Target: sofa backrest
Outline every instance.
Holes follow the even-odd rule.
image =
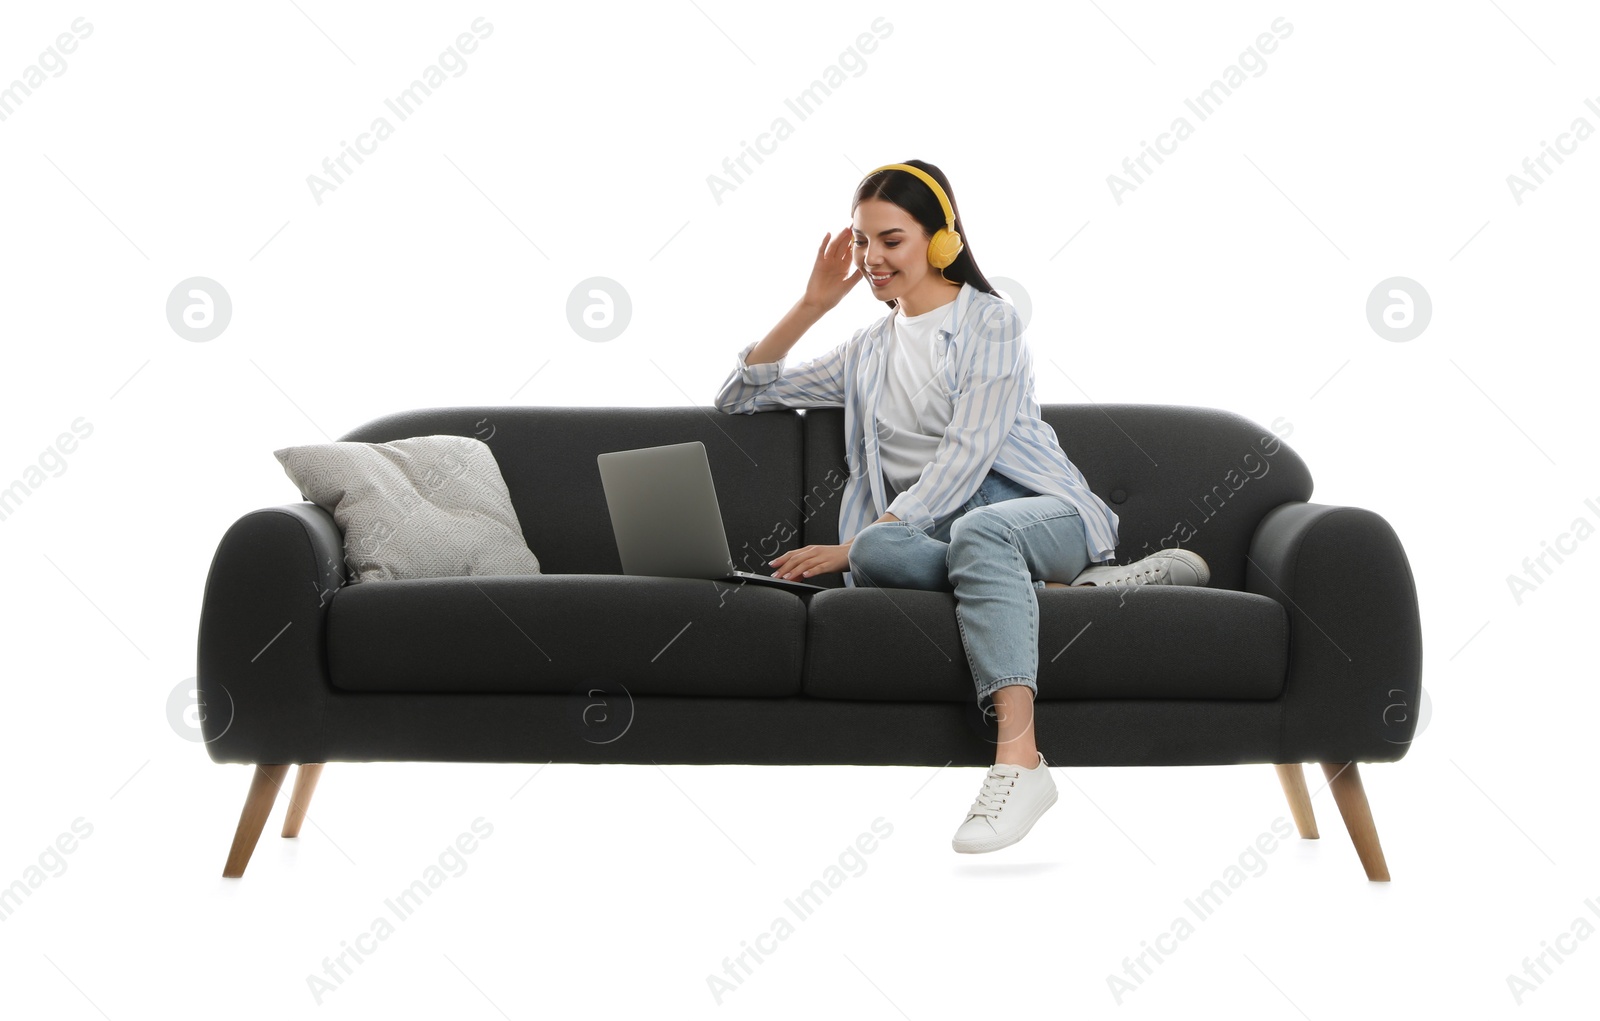
[[[1053,428],[1067,457],[1082,471],[1092,490],[1119,516],[1117,562],[1131,562],[1162,548],[1180,546],[1204,556],[1212,572],[1208,587],[1243,590],[1245,555],[1257,524],[1268,511],[1284,502],[1310,500],[1313,480],[1303,460],[1273,432],[1236,413],[1206,407],[1129,404],[1042,404],[1041,416]],[[806,520],[803,543],[837,544],[843,478],[847,477],[843,408],[804,411]]]
[[[777,553],[808,544],[836,544],[843,481],[847,476],[842,409],[779,410],[730,415],[709,407],[664,408],[488,406],[415,410],[384,416],[339,437],[349,441],[382,442],[414,436],[444,434],[479,437],[493,450],[527,541],[546,573],[622,573],[596,459],[600,452],[699,440],[706,446],[735,568],[760,573]],[[1209,587],[1242,590],[1246,552],[1256,526],[1268,511],[1284,502],[1309,500],[1313,483],[1305,463],[1275,433],[1235,413],[1205,407],[1121,404],[1043,404],[1042,415],[1093,489],[1119,516],[1117,561],[1128,562],[1161,548],[1182,546],[1203,555],[1213,571]],[[830,588],[842,584],[841,574],[814,579]]]
[[[730,416],[713,408],[559,407],[489,406],[416,410],[389,415],[367,423],[339,438],[346,441],[385,442],[406,437],[443,434],[477,437],[491,448],[506,483],[525,538],[546,574],[621,574],[622,568],[595,457],[603,452],[698,440],[705,444],[736,569],[770,574],[764,562],[799,543],[802,421],[795,411]]]

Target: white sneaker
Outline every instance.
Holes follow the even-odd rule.
[[[1158,551],[1138,561],[1125,565],[1104,565],[1088,567],[1073,580],[1072,585],[1127,586],[1153,584],[1205,586],[1210,576],[1208,565],[1198,554],[1186,549],[1176,548]]]
[[[1012,764],[999,763],[990,768],[983,781],[982,787],[966,818],[954,835],[952,843],[955,852],[978,853],[996,850],[1021,840],[1044,812],[1056,802],[1058,793],[1047,763],[1041,752],[1038,764],[1031,769]]]

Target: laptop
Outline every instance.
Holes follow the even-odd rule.
[[[734,569],[704,444],[700,440],[597,454],[598,465],[624,573],[632,575],[706,579],[761,584],[808,594],[826,590],[823,586]]]

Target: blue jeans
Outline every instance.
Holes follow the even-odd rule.
[[[856,587],[906,588],[955,592],[958,625],[976,686],[978,707],[987,713],[996,688],[1023,683],[1037,695],[1038,617],[1037,593],[1047,580],[1070,583],[1089,563],[1084,526],[1076,509],[1058,497],[1041,495],[991,469],[972,498],[954,513],[936,522],[931,534],[904,521],[877,522],[859,531],[847,553]]]

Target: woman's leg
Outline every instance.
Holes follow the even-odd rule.
[[[874,523],[863,528],[851,543],[849,557],[852,574],[857,586],[907,588],[948,592],[953,589],[947,570],[948,546],[953,523],[970,510],[1005,500],[1034,495],[1031,491],[991,469],[972,496],[954,513],[938,521],[926,531],[901,521]]]
[[[1089,563],[1084,527],[1075,509],[1057,497],[1037,495],[976,507],[953,521],[945,569],[956,594],[956,614],[976,686],[979,708],[988,713],[991,700],[1000,731],[996,760],[1031,768],[1039,762],[1032,723],[1038,659],[1038,589],[1043,579],[1073,578]]]
[[[946,570],[948,543],[904,521],[886,521],[868,525],[852,540],[849,550],[850,569],[857,587],[906,588],[949,592],[952,588]],[[947,534],[947,529],[940,527],[935,534]]]
[[[1025,684],[1013,683],[995,689],[992,695],[994,715],[997,723],[996,762],[1021,765],[1030,768],[1040,760],[1033,723],[1034,690]]]

